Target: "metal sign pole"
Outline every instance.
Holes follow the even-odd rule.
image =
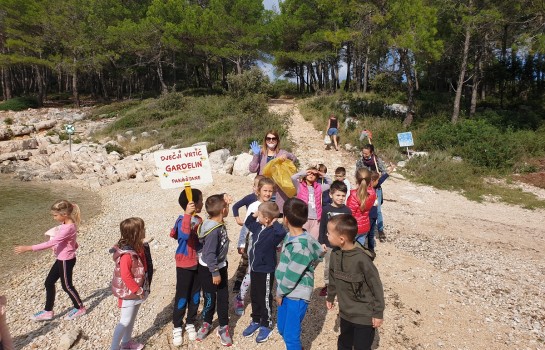
[[[72,150],[71,152],[72,140],[72,134],[69,134],[69,151],[71,154]]]

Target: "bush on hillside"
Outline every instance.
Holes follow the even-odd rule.
[[[14,111],[20,111],[25,110],[31,108],[38,108],[39,106],[37,99],[29,96],[23,97],[16,97],[5,101],[0,104],[0,109],[5,111],[9,110]]]
[[[232,73],[227,76],[227,80],[229,88],[228,93],[231,96],[240,98],[250,94],[265,94],[269,88],[269,79],[258,67],[254,67],[240,74],[234,74]]]

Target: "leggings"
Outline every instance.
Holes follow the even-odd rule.
[[[78,293],[72,283],[73,270],[76,263],[76,258],[68,260],[56,260],[51,269],[44,283],[46,290],[46,298],[45,311],[52,311],[54,305],[56,293],[55,283],[60,279],[63,290],[67,293],[76,309],[83,308],[83,303]]]
[[[217,307],[218,320],[220,327],[228,325],[229,317],[228,318],[229,308],[229,294],[227,281],[228,277],[227,272],[227,266],[220,268],[219,271],[221,278],[221,282],[217,285],[212,284],[212,275],[208,268],[199,264],[198,271],[198,275],[201,280],[203,294],[204,304],[201,314],[204,322],[211,324]]]
[[[245,274],[241,284],[239,295],[238,294],[239,300],[240,300],[244,301],[246,294],[247,294],[251,284],[251,278],[250,269],[251,268],[247,267],[247,273]]]
[[[135,321],[137,314],[141,304],[137,304],[121,308],[121,315],[120,320],[116,327],[115,327],[111,346],[111,350],[120,350],[120,344],[124,344],[128,343],[131,339]]]

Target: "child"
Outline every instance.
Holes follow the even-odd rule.
[[[216,301],[219,325],[217,332],[219,338],[222,345],[227,346],[232,346],[232,341],[228,324],[229,294],[228,290],[227,261],[227,256],[229,248],[229,241],[224,221],[229,212],[230,197],[225,194],[216,194],[207,198],[205,205],[209,218],[202,223],[198,229],[198,236],[203,248],[199,252],[199,259],[198,274],[203,291],[204,305],[202,312],[203,323],[201,327],[198,331],[196,341],[203,341],[210,331],[213,316],[216,310]]]
[[[323,207],[331,203],[331,199],[329,194],[329,190],[327,190],[322,192],[322,207]],[[319,172],[325,174],[327,173],[327,168],[324,164],[320,163],[316,167]],[[317,180],[318,183],[323,186],[323,185],[327,184],[327,181],[325,177],[319,177]]]
[[[377,194],[377,197],[374,204],[369,213],[370,223],[370,227],[368,239],[368,248],[372,251],[374,251],[375,245],[375,229],[377,226],[382,197],[378,195],[378,189],[381,189],[381,184],[390,176],[386,172],[381,175],[375,171],[371,171],[371,185],[375,190]],[[379,229],[378,231],[379,235],[379,239],[382,243],[385,239],[385,236],[383,230]]]
[[[275,272],[275,276],[277,284],[276,301],[278,306],[277,319],[277,328],[285,343],[287,350],[301,350],[301,325],[307,309],[314,286],[314,272],[316,264],[320,261],[323,251],[320,245],[303,227],[308,217],[308,207],[305,202],[297,198],[291,198],[284,203],[284,224],[290,233],[285,237],[279,263]]]
[[[247,236],[247,229],[244,225],[244,221],[240,218],[239,213],[239,209],[244,205],[248,210],[248,206],[256,201],[257,201],[257,197],[258,185],[260,179],[264,177],[263,175],[257,175],[254,179],[253,186],[253,190],[251,194],[249,194],[234,204],[232,210],[233,210],[233,214],[238,225],[242,226],[240,233],[240,236]],[[234,293],[239,293],[240,289],[243,279],[246,274],[248,267],[248,257],[247,253],[243,247],[239,247],[237,252],[241,255],[241,259],[236,272],[234,285],[233,290]]]
[[[187,195],[184,189],[181,193],[178,200],[179,204],[184,211],[184,215],[180,215],[176,221],[172,230],[170,236],[178,241],[178,245],[175,256],[176,264],[176,291],[173,308],[173,346],[181,346],[183,342],[182,328],[184,315],[187,307],[186,326],[185,328],[188,338],[192,341],[196,339],[196,333],[194,325],[200,301],[200,286],[197,274],[198,260],[197,253],[199,242],[197,235],[197,227],[203,220],[196,214],[201,212],[203,205],[203,201],[202,192],[197,189],[191,189],[193,201],[188,201]]]
[[[51,205],[51,212],[53,219],[61,224],[56,227],[54,236],[48,241],[32,246],[18,246],[13,249],[18,254],[29,251],[37,251],[49,248],[53,249],[56,259],[45,281],[46,295],[46,302],[44,310],[38,312],[31,317],[32,320],[39,321],[51,320],[54,315],[53,308],[56,294],[55,289],[55,282],[60,279],[63,290],[67,293],[72,302],[74,307],[65,317],[66,320],[73,320],[85,314],[86,310],[80,297],[72,283],[73,270],[76,263],[76,252],[78,245],[76,241],[77,237],[77,232],[81,219],[80,210],[77,205],[66,200],[60,200]]]
[[[116,264],[112,281],[112,290],[118,298],[118,305],[121,310],[121,314],[120,321],[115,328],[111,345],[111,350],[140,350],[144,348],[144,345],[136,342],[131,339],[134,325],[138,311],[142,302],[148,297],[152,271],[151,264],[151,257],[148,245],[144,243],[145,233],[145,225],[143,219],[136,217],[131,217],[120,222],[120,229],[121,237],[116,245],[112,248],[113,258]]]
[[[357,189],[351,191],[351,193],[347,205],[350,209],[358,224],[358,232],[356,240],[362,245],[365,245],[367,235],[370,229],[369,212],[374,204],[376,197],[375,191],[371,185],[371,176],[370,171],[364,168],[361,168],[356,170],[355,178],[358,185]]]
[[[258,199],[248,207],[246,214],[245,221],[246,221],[252,212],[257,212],[258,208],[261,203],[270,201],[274,190],[274,181],[265,177],[263,177],[259,180],[257,193]],[[243,315],[244,311],[244,300],[251,283],[251,276],[250,271],[247,267],[239,293],[234,297],[234,305],[235,313],[239,316]],[[243,237],[243,232],[241,229],[241,235],[238,242],[238,249],[242,249],[246,253],[248,252],[251,246],[251,235],[248,234],[248,230],[246,229]],[[255,218],[250,219],[255,222]]]
[[[322,208],[322,192],[328,190],[332,180],[324,174],[318,171],[317,167],[310,167],[306,169],[308,170],[297,173],[291,177],[294,185],[297,190],[297,197],[308,204],[308,217],[306,222],[303,227],[317,241],[319,234],[319,219],[321,218]],[[317,180],[320,177],[325,178],[325,184],[321,186]]]
[[[248,327],[243,331],[243,336],[249,337],[259,330],[256,340],[257,344],[267,341],[272,332],[272,292],[273,276],[276,266],[276,248],[283,240],[286,235],[286,230],[276,221],[280,213],[277,204],[272,202],[264,202],[259,205],[257,212],[248,217],[245,223],[251,233],[253,243],[249,252],[249,258],[251,278],[252,321]]]
[[[345,213],[331,218],[327,226],[328,236],[331,245],[337,247],[332,251],[330,265],[330,282],[328,286],[328,295],[326,301],[326,306],[329,310],[333,309],[335,297],[338,298],[340,319],[340,334],[338,338],[338,349],[371,349],[375,333],[375,329],[381,326],[383,322],[383,312],[385,307],[383,290],[378,271],[363,247],[357,247],[354,240],[358,230],[358,225],[355,218]]]
[[[334,178],[335,176],[335,180],[338,180],[344,182],[347,187],[347,194],[345,200],[345,205],[349,197],[351,189],[350,182],[346,177],[346,169],[343,167],[338,167],[337,169],[336,167]]]
[[[6,320],[6,312],[7,300],[4,295],[0,295],[0,350],[15,350],[13,343]]]
[[[347,188],[344,182],[336,180],[331,185],[329,192],[333,203],[323,208],[320,223],[320,231],[318,240],[325,252],[324,259],[324,279],[325,285],[320,292],[320,296],[327,296],[327,287],[329,279],[329,266],[331,250],[331,247],[327,238],[327,222],[334,216],[342,214],[352,214],[351,210],[344,204],[347,192]]]

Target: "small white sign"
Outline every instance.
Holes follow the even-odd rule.
[[[74,134],[75,133],[75,129],[74,125],[70,124],[66,124],[64,127],[66,133],[70,135]]]
[[[402,147],[406,147],[413,146],[414,144],[412,133],[413,132],[406,132],[402,133],[398,133],[398,138],[399,146]]]
[[[187,182],[191,185],[205,184],[213,182],[212,175],[212,171],[207,151],[206,146],[202,145],[179,149],[155,151],[154,157],[157,168],[158,168],[161,188],[165,189],[183,187]]]

